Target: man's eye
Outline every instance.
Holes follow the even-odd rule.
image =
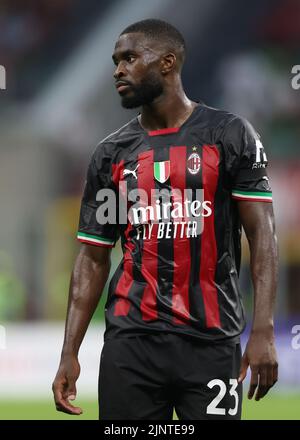
[[[134,62],[135,58],[134,56],[130,55],[127,57],[127,61],[130,63]]]

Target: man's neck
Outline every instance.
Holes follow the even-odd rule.
[[[149,105],[143,106],[139,120],[142,127],[146,130],[154,130],[166,128],[180,127],[189,117],[197,104],[194,102],[188,99],[182,87],[178,87],[164,93]]]

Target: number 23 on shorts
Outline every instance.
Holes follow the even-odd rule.
[[[219,392],[209,404],[206,409],[206,413],[212,415],[216,415],[225,416],[227,415],[232,416],[236,416],[239,408],[239,400],[240,396],[237,390],[239,384],[238,383],[237,379],[229,379],[229,384],[227,385],[223,380],[219,379],[214,379],[207,383],[208,388],[212,389],[219,386]],[[228,408],[228,404],[226,408],[221,403],[228,392],[231,397],[230,402],[232,402],[232,406]]]

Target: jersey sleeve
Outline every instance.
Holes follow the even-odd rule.
[[[266,202],[272,202],[272,191],[267,173],[267,169],[268,163],[267,156],[259,135],[247,120],[237,117],[229,126],[226,135],[226,149],[227,159],[226,157],[227,170],[230,175],[231,188],[232,198],[238,200],[242,200]]]
[[[115,189],[111,177],[111,160],[109,156],[105,151],[103,146],[98,146],[91,159],[88,168],[86,181],[81,203],[79,223],[79,228],[77,237],[80,242],[86,243],[98,246],[110,247],[114,247],[119,237],[119,226],[116,222],[116,209],[117,203],[114,202],[116,199]],[[114,200],[111,200],[111,209],[115,210],[113,218],[109,220],[108,216],[106,216],[106,223],[104,219],[106,208],[108,205],[108,198],[102,196],[100,190],[106,190],[105,194],[110,194]]]

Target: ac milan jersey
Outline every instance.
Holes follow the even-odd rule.
[[[173,332],[215,341],[237,337],[245,327],[244,313],[238,280],[241,252],[240,244],[241,228],[238,212],[238,201],[271,202],[273,197],[266,172],[267,158],[259,136],[248,121],[233,114],[202,105],[197,106],[184,124],[179,128],[171,128],[147,132],[141,127],[138,116],[102,141],[95,150],[90,163],[81,208],[78,240],[92,245],[113,247],[121,236],[123,257],[110,282],[105,310],[106,328],[104,339],[160,332]]]

